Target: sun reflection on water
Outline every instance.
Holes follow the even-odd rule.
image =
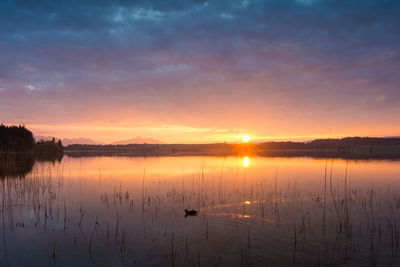
[[[245,167],[249,167],[250,161],[249,157],[247,156],[246,155],[243,159],[243,166]]]

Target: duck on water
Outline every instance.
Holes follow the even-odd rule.
[[[189,210],[185,209],[185,217],[190,216],[196,216],[197,215],[198,211],[194,210]]]

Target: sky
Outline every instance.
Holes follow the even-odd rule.
[[[196,0],[122,1],[103,0],[33,1],[1,0],[0,5],[0,122],[7,124],[24,124],[36,134],[61,138],[89,138],[102,142],[111,142],[140,136],[155,138],[167,143],[198,143],[234,141],[247,134],[254,140],[303,140],[324,137],[361,136],[400,136],[400,0],[273,0],[267,1],[233,0],[204,1]]]

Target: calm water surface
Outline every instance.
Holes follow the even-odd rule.
[[[35,163],[31,172],[24,177],[5,177],[0,180],[1,218],[0,266],[202,266],[354,266],[400,266],[400,161],[350,161],[335,159],[235,157],[154,157],[144,158],[122,157],[98,157],[76,158],[64,157],[60,163]],[[199,215],[185,217],[185,208],[199,210]]]

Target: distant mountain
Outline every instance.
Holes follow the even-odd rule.
[[[98,142],[88,138],[84,138],[80,137],[82,138],[70,138],[72,139],[66,138],[62,139],[62,142],[63,146],[67,146],[73,144],[89,144],[87,145],[103,144],[100,142]]]
[[[118,145],[137,144],[165,144],[161,141],[156,139],[150,138],[135,137],[135,138],[124,140],[122,140],[111,143],[113,145]],[[74,144],[91,145],[100,145],[105,144],[105,143],[93,140],[89,138],[79,137],[81,138],[65,138],[61,139],[63,146],[66,146]],[[52,140],[53,136],[49,136],[35,135],[34,137],[36,141],[47,141]],[[57,136],[55,139],[58,140]]]
[[[156,139],[150,138],[135,137],[135,138],[125,140],[117,141],[110,144],[115,145],[119,145],[136,144],[145,144],[143,143],[150,144],[165,144],[161,141]]]

